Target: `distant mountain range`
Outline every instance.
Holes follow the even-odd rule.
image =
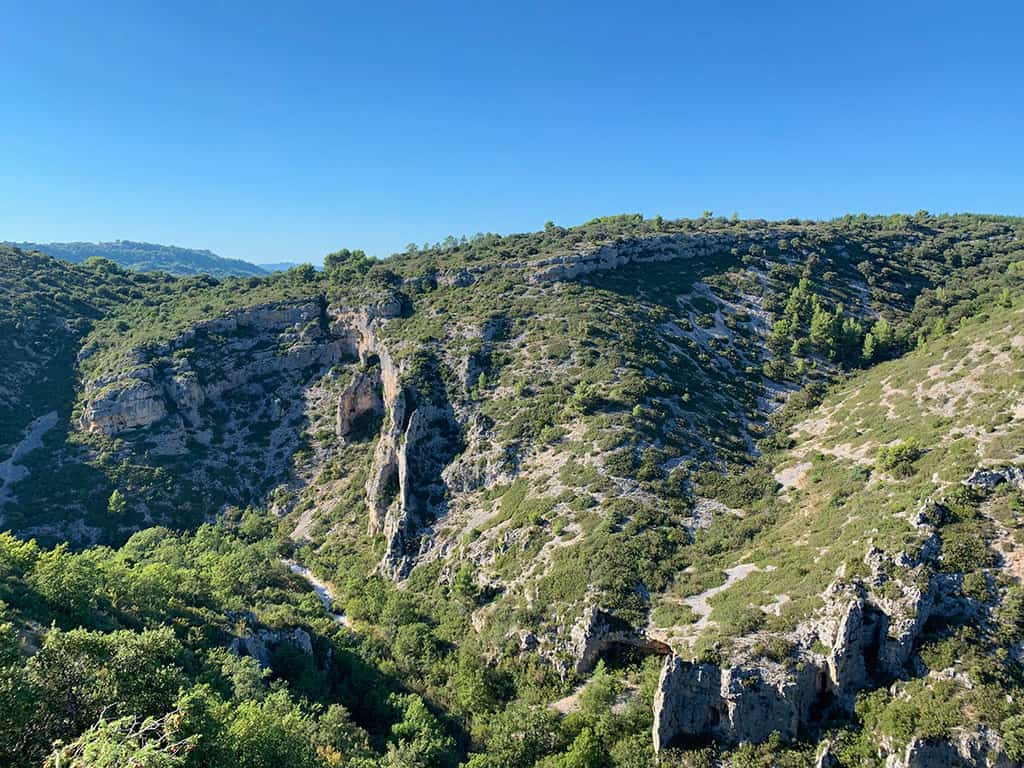
[[[260,276],[288,269],[295,264],[284,262],[259,266],[243,260],[225,258],[208,251],[158,244],[120,240],[108,242],[94,243],[87,242],[49,243],[13,242],[7,243],[23,250],[36,250],[56,258],[79,264],[92,256],[103,257],[130,269],[141,271],[162,271],[175,275],[207,274],[219,278],[234,276]]]

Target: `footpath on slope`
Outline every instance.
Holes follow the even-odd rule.
[[[311,586],[326,610],[339,625],[350,627],[349,623],[344,613],[338,613],[333,610],[334,595],[329,585],[315,576],[308,568],[292,560],[282,559],[282,563],[288,567],[290,571],[304,578]]]
[[[55,426],[58,420],[58,412],[52,411],[34,420],[25,431],[22,440],[16,445],[9,458],[0,463],[0,508],[2,508],[11,495],[11,485],[28,477],[30,471],[19,463],[23,457],[42,446],[42,440],[45,433]]]

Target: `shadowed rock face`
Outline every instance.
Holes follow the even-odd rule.
[[[891,751],[886,758],[886,768],[1014,768],[1017,764],[1006,755],[1002,739],[996,734],[984,727],[962,729],[948,739],[931,739],[913,738],[903,750]]]
[[[79,426],[83,431],[113,435],[132,429],[152,426],[172,415],[179,416],[186,426],[199,426],[199,408],[231,391],[277,374],[294,372],[311,367],[327,367],[343,359],[353,359],[357,352],[358,328],[337,326],[325,332],[322,322],[326,309],[320,301],[311,299],[303,302],[285,302],[255,307],[195,325],[173,340],[150,349],[136,351],[136,366],[124,373],[90,382],[84,397],[85,403]],[[216,376],[200,375],[186,357],[175,357],[175,353],[211,336],[224,337],[219,346],[221,369]]]
[[[997,470],[975,469],[965,483],[966,485],[980,489],[991,490],[1004,483],[1008,483],[1018,489],[1024,489],[1024,469],[1017,467],[1009,467]]]
[[[601,656],[616,646],[628,646],[636,648],[645,653],[660,655],[671,655],[671,648],[664,643],[648,637],[627,624],[614,618],[598,608],[592,606],[587,608],[570,631],[570,653],[574,661],[573,670],[580,675],[590,672],[594,667]]]
[[[935,576],[924,593],[910,584],[900,598],[874,603],[861,585],[834,584],[825,592],[826,607],[815,621],[793,633],[797,648],[783,664],[739,655],[731,665],[689,662],[674,655],[665,660],[654,702],[653,741],[658,751],[674,743],[711,737],[725,744],[765,741],[774,731],[790,741],[832,708],[851,712],[858,691],[908,676],[911,657],[925,624],[936,610],[955,610],[956,604],[941,601],[938,596],[950,590],[943,576]],[[813,651],[811,647],[819,641],[832,648],[826,656]]]
[[[274,650],[283,645],[287,645],[297,649],[308,656],[313,654],[312,640],[308,632],[300,628],[289,630],[273,630],[261,629],[241,637],[237,637],[232,640],[230,647],[230,651],[237,656],[245,655],[254,658],[263,669],[271,668]]]
[[[338,437],[347,438],[368,417],[378,417],[384,414],[384,404],[381,393],[381,380],[379,371],[364,372],[360,371],[355,374],[352,380],[339,399],[336,411],[335,430]]]
[[[712,664],[686,662],[675,655],[666,659],[656,692],[654,736],[655,748],[660,750],[678,741],[696,740],[712,737],[726,744],[765,741],[774,731],[789,739],[795,738],[801,728],[809,719],[812,708],[825,691],[820,669],[809,663],[797,664],[791,668],[767,663],[757,666],[722,667]]]
[[[421,548],[421,532],[431,521],[443,513],[447,487],[442,474],[462,445],[461,430],[450,405],[422,404],[410,409],[409,402],[416,402],[416,393],[403,387],[391,392],[385,389],[384,398],[386,411],[385,424],[377,443],[366,489],[370,535],[383,533],[386,545],[385,554],[380,565],[381,572],[395,580],[406,576]]]

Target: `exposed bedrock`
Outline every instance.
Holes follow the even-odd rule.
[[[595,606],[591,606],[585,609],[570,631],[569,653],[573,661],[573,670],[578,674],[584,674],[592,670],[601,656],[617,646],[631,646],[649,654],[666,655],[671,653],[669,646],[657,640],[648,637],[623,621],[618,620]]]
[[[985,469],[979,468],[975,469],[965,482],[966,485],[985,490],[991,490],[1003,483],[1007,483],[1019,489],[1024,489],[1024,467],[1011,466],[1001,469]]]
[[[984,727],[961,730],[948,739],[925,739],[914,737],[904,748],[891,751],[886,757],[885,768],[1013,768],[1019,764],[1007,757],[1001,737]]]
[[[375,454],[367,489],[371,535],[381,531],[385,539],[385,554],[380,565],[381,572],[396,580],[404,578],[412,566],[422,547],[427,544],[422,535],[431,522],[443,513],[447,489],[442,472],[462,444],[459,426],[450,407],[424,404],[409,413],[407,420],[401,418],[407,409],[405,392],[401,392],[390,410],[391,422],[388,429],[382,432]]]
[[[785,738],[794,738],[803,724],[807,722],[813,708],[826,689],[821,670],[812,664],[785,665],[762,662],[755,666],[722,667],[716,664],[687,662],[677,656],[669,656],[664,664],[655,697],[654,743],[658,751],[674,743],[713,737],[722,743],[761,742],[777,731]]]
[[[833,709],[851,711],[857,692],[916,674],[913,653],[927,619],[941,614],[947,616],[960,610],[959,603],[949,597],[955,585],[949,576],[935,575],[923,592],[912,584],[902,584],[899,598],[875,598],[860,584],[833,584],[825,593],[826,606],[817,618],[801,626],[788,638],[796,648],[782,664],[752,655],[747,648],[736,651],[728,664],[697,663],[672,655],[665,660],[655,698],[653,737],[656,750],[672,744],[711,737],[725,744],[765,741],[776,730],[787,741],[796,738],[802,730]]]
[[[443,397],[424,402],[413,388],[402,385],[399,371],[385,348],[375,343],[372,352],[380,361],[382,400],[384,418],[366,484],[366,499],[368,511],[368,531],[370,535],[384,534],[385,553],[380,564],[381,573],[398,581],[407,575],[421,549],[430,543],[422,537],[430,523],[444,512],[447,490],[443,472],[462,446],[462,430],[451,406]],[[443,389],[438,381],[434,383],[439,391]]]
[[[347,438],[354,431],[358,431],[364,421],[368,418],[377,418],[384,414],[384,403],[381,391],[381,378],[379,370],[357,372],[340,397],[336,409],[335,430],[338,437]]]
[[[343,359],[354,359],[358,353],[360,330],[353,324],[325,330],[326,308],[320,300],[311,299],[300,302],[283,302],[240,310],[224,317],[196,324],[171,341],[133,351],[134,368],[122,374],[98,378],[87,385],[79,427],[86,431],[113,435],[130,429],[150,426],[174,414],[187,426],[196,427],[200,420],[199,409],[205,403],[215,401],[228,392],[272,375],[300,371],[314,366],[327,367]],[[210,337],[218,353],[214,361],[205,361],[202,371],[194,370],[191,361],[179,352],[198,346],[197,341]]]
[[[614,269],[633,263],[659,262],[682,258],[695,259],[727,251],[737,243],[736,237],[723,234],[667,234],[654,237],[632,239],[582,250],[573,253],[529,263],[533,270],[529,280],[536,283],[570,280],[595,272]]]
[[[403,297],[390,296],[356,310],[330,308],[319,298],[250,307],[188,328],[172,341],[132,351],[132,369],[88,382],[79,427],[86,431],[112,435],[131,429],[150,426],[172,415],[181,419],[184,426],[198,427],[202,405],[219,400],[224,394],[277,374],[295,374],[310,368],[325,369],[339,362],[358,359],[367,370],[380,361],[379,374],[368,371],[356,376],[338,406],[337,425],[339,435],[344,436],[355,421],[368,412],[383,413],[383,400],[395,397],[398,388],[397,371],[378,339],[377,323],[405,312]],[[213,359],[205,359],[197,371],[183,351],[216,349]],[[197,343],[209,338],[208,346]]]
[[[277,630],[259,629],[244,636],[234,638],[231,643],[230,650],[235,656],[249,656],[256,660],[262,669],[271,668],[274,651],[278,648],[286,645],[296,649],[307,655],[313,655],[312,640],[308,632],[300,628],[289,630]]]

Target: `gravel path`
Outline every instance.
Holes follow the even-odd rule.
[[[329,585],[319,579],[306,567],[291,560],[281,560],[285,565],[294,573],[304,578],[312,587],[326,610],[339,625],[350,626],[344,613],[336,613],[333,609],[334,595]]]
[[[692,630],[699,631],[707,626],[712,609],[709,600],[716,595],[732,586],[736,582],[741,580],[751,573],[762,570],[756,564],[741,564],[728,569],[725,572],[727,579],[722,585],[708,589],[697,595],[685,598],[683,602],[687,605],[700,617],[696,623],[692,625]],[[765,570],[774,570],[774,566],[767,566]]]
[[[19,463],[20,459],[42,446],[42,439],[46,432],[56,425],[58,418],[57,412],[53,411],[42,416],[33,421],[26,430],[23,438],[15,447],[10,457],[0,464],[0,508],[2,508],[10,496],[10,486],[28,476],[30,471]]]

